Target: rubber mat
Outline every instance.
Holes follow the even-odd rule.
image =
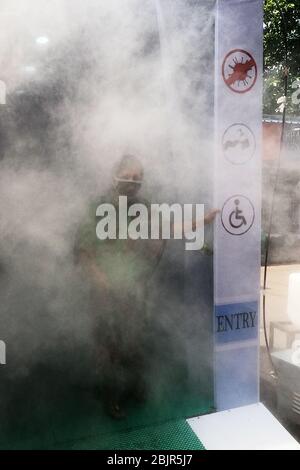
[[[1,416],[2,425],[0,432],[0,449],[47,449],[58,448],[67,449],[71,448],[90,449],[154,449],[152,450],[202,448],[193,432],[185,421],[185,417],[198,416],[212,411],[212,404],[209,396],[201,397],[192,394],[181,393],[169,400],[150,401],[144,406],[133,405],[128,411],[127,419],[121,420],[114,420],[106,414],[101,403],[90,395],[82,392],[78,392],[74,389],[58,403],[54,402],[50,407],[49,399],[39,402],[36,395],[34,402],[30,395],[12,404],[12,408],[6,414]],[[180,399],[184,396],[185,400]]]
[[[51,449],[55,448],[70,449],[148,449],[152,450],[202,448],[193,432],[185,422],[185,418],[206,414],[214,410],[210,384],[188,387],[184,382],[167,381],[166,386],[156,383],[145,402],[139,404],[134,400],[128,402],[125,410],[127,417],[121,420],[112,419],[107,412],[102,399],[95,393],[93,387],[79,384],[64,383],[64,375],[59,376],[56,370],[52,376],[48,369],[44,371],[38,370],[35,376],[31,375],[28,380],[14,386],[12,395],[5,403],[3,399],[0,416],[0,449]],[[8,387],[3,385],[3,389],[7,391]]]
[[[83,450],[81,449],[96,450],[204,450],[204,447],[185,420],[177,420],[155,426],[150,426],[109,435],[96,436],[85,439],[78,440],[57,444],[54,448],[62,449]]]

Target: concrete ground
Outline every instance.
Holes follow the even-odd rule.
[[[300,272],[300,264],[292,264],[288,265],[270,266],[267,272],[267,286],[266,295],[267,317],[268,321],[283,321],[288,320],[287,311],[288,285],[290,273]],[[261,273],[261,285],[263,285],[263,267]]]
[[[272,266],[268,268],[266,296],[266,319],[268,338],[270,333],[270,321],[288,321],[287,308],[289,274],[296,272],[300,272],[300,264],[291,264],[287,265]],[[276,386],[276,381],[272,376],[272,367],[269,360],[265,344],[264,333],[263,329],[262,302],[261,303],[261,324],[260,333],[261,355],[261,400],[291,433],[300,443],[300,426],[296,426],[287,420],[285,416],[277,409],[277,397],[278,392]],[[279,331],[275,331],[274,340],[274,349],[286,349],[286,333]],[[263,285],[263,268],[262,270],[261,285]]]

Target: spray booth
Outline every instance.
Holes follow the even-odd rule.
[[[5,347],[0,373],[1,448],[128,449],[202,449],[202,444],[192,432],[198,424],[189,418],[258,403],[259,391],[260,174],[262,78],[262,0],[256,0],[117,0],[76,2],[31,0],[26,2],[2,1],[0,9],[1,65],[0,149],[1,153],[1,299],[0,338]],[[114,419],[106,413],[101,399],[96,392],[98,378],[91,348],[94,340],[94,325],[89,315],[88,291],[74,259],[74,246],[78,227],[91,202],[110,189],[112,169],[119,157],[127,153],[137,155],[144,168],[143,196],[152,203],[203,203],[207,214],[215,207],[220,211],[213,222],[205,227],[204,247],[196,251],[185,250],[184,240],[168,240],[148,279],[144,315],[147,310],[147,345],[143,370],[147,392],[141,404],[129,395],[124,419]],[[130,336],[138,319],[129,311],[125,318],[121,318],[120,341]],[[98,340],[105,336],[107,324],[103,322]],[[108,361],[106,370],[113,370],[114,365]],[[137,370],[136,364],[131,371],[133,378]]]

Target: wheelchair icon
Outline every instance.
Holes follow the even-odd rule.
[[[227,200],[224,204],[222,210],[221,217],[221,221],[223,226],[226,231],[232,235],[242,235],[248,232],[251,228],[254,222],[255,216],[255,209],[251,201],[246,196],[240,195],[234,195]]]
[[[239,199],[235,199],[234,204],[235,202],[236,208],[230,214],[229,218],[229,222],[232,228],[237,229],[241,228],[243,225],[247,225],[247,222],[244,216],[240,214],[243,214],[243,210],[239,209],[239,205],[240,203]]]

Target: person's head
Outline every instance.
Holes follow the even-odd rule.
[[[118,163],[115,168],[114,175],[114,181],[117,192],[121,195],[132,197],[136,195],[140,188],[143,181],[143,177],[144,173],[143,167],[139,159],[133,155],[125,154]]]

